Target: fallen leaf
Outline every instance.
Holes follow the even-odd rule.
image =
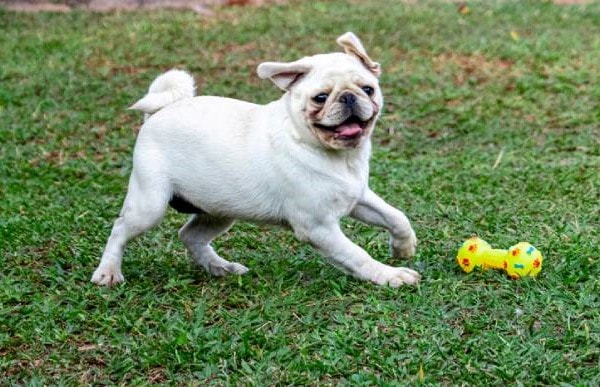
[[[463,15],[466,15],[470,13],[470,9],[466,3],[460,3],[458,7],[458,12]]]

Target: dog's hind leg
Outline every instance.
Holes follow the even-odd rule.
[[[160,179],[149,179],[145,175],[143,179],[137,174],[135,168],[129,182],[128,191],[120,215],[114,224],[99,265],[93,274],[91,281],[100,285],[112,285],[125,281],[121,271],[122,258],[125,246],[128,241],[148,230],[160,222],[166,211],[170,195],[170,190],[165,181]]]
[[[189,251],[195,263],[204,268],[210,273],[217,276],[222,276],[230,273],[237,274],[245,274],[249,269],[238,263],[228,261],[220,257],[213,249],[210,244],[213,239],[219,235],[225,232],[233,225],[234,221],[230,219],[213,217],[207,214],[195,214],[190,219],[179,231],[179,236]]]

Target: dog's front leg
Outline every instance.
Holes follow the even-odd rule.
[[[352,211],[350,215],[355,218],[366,223],[385,228],[390,232],[390,246],[392,251],[392,255],[396,258],[404,258],[412,256],[415,254],[417,239],[408,219],[403,212],[391,206],[371,190],[367,188],[363,196]]]
[[[372,258],[368,253],[348,239],[343,233],[337,223],[330,224],[311,225],[308,227],[294,227],[295,234],[301,239],[310,241],[313,245],[323,252],[334,265],[360,279],[371,281],[379,285],[388,285],[392,287],[398,287],[404,284],[414,285],[420,280],[420,275],[416,272],[410,269],[402,267],[393,267],[382,263]]]

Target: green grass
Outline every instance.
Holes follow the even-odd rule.
[[[461,15],[454,4],[425,2],[409,5],[394,1],[331,1],[258,8],[228,8],[205,20],[191,13],[41,14],[0,14],[0,384],[39,385],[185,383],[224,385],[310,384],[575,385],[600,385],[599,221],[600,217],[600,4],[564,7],[545,2],[472,2],[469,14]],[[408,262],[393,262],[388,256],[385,233],[352,221],[344,223],[348,234],[380,261],[417,268],[424,276],[419,288],[383,289],[339,274],[310,247],[279,228],[240,223],[215,243],[222,254],[251,268],[247,277],[213,278],[191,265],[175,231],[186,219],[171,211],[161,226],[130,244],[124,259],[125,284],[108,290],[88,283],[124,197],[139,115],[124,108],[144,94],[152,78],[175,65],[193,71],[201,93],[223,95],[265,103],[280,94],[271,84],[258,80],[253,69],[262,60],[291,60],[307,54],[337,49],[334,38],[347,30],[355,31],[382,66],[386,108],[374,138],[371,187],[410,215],[420,241],[418,256]],[[475,233],[501,248],[526,239],[545,253],[545,267],[538,278],[514,281],[497,271],[463,274],[453,260],[460,242]]]

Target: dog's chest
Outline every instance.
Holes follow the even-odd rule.
[[[308,211],[316,214],[331,215],[338,217],[346,216],[353,208],[362,195],[367,185],[368,177],[368,161],[358,160],[354,164],[343,161],[335,161],[325,160],[319,165],[294,169],[288,176],[291,183],[287,187],[287,205],[289,211]]]

